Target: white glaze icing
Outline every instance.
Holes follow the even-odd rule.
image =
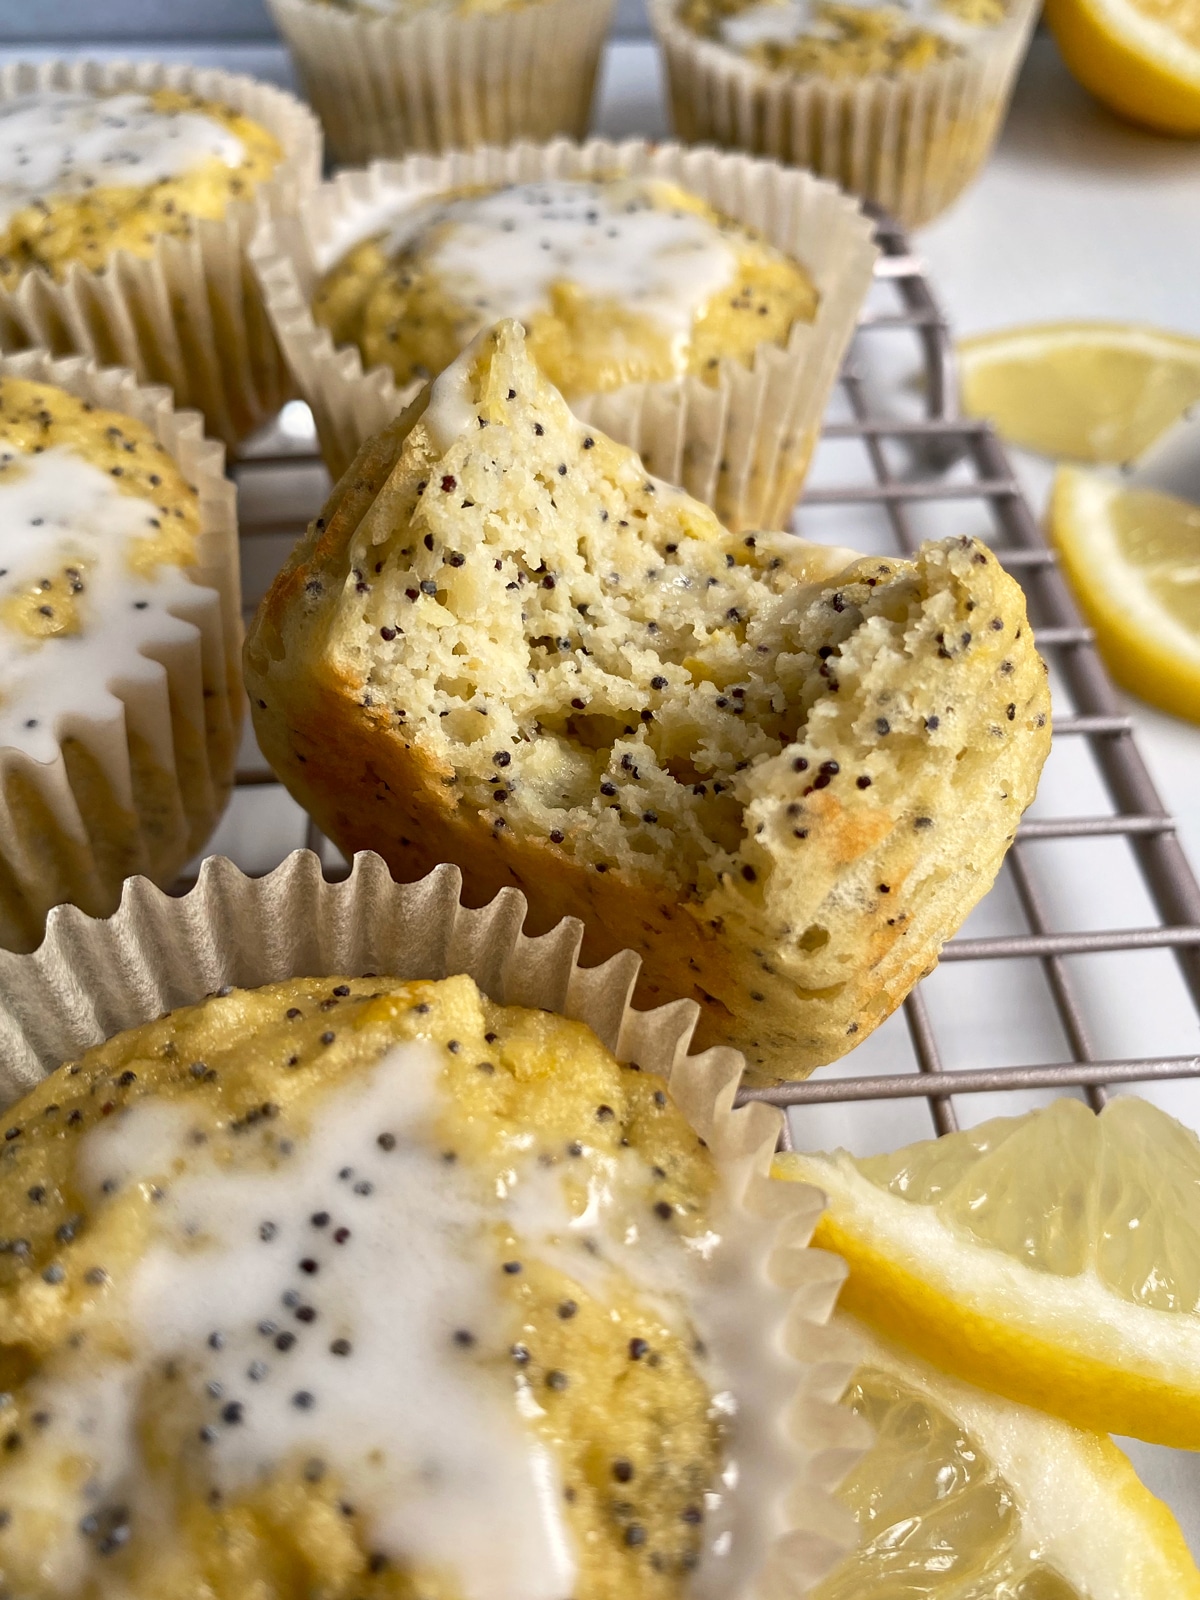
[[[664,199],[663,186],[651,180],[625,179],[604,183],[561,180],[512,186],[489,195],[451,202],[434,215],[439,236],[428,263],[456,298],[476,309],[488,323],[510,316],[523,320],[549,305],[551,284],[570,281],[592,298],[610,301],[649,317],[673,336],[681,366],[696,312],[735,276],[737,252],[713,224],[689,211],[672,208]],[[395,229],[387,245],[393,252],[409,241],[409,229]]]
[[[70,448],[55,446],[33,455],[0,444],[0,463],[10,463],[0,474],[0,602],[26,592],[46,578],[58,578],[64,565],[76,565],[84,588],[75,598],[82,623],[79,633],[36,639],[0,620],[0,747],[14,747],[45,763],[54,758],[60,738],[80,723],[112,720],[120,711],[112,690],[120,684],[155,681],[163,670],[141,653],[145,649],[195,637],[195,626],[172,615],[171,610],[195,605],[199,590],[179,567],[163,564],[141,577],[128,568],[129,541],[153,535],[162,513],[153,503],[121,491],[110,475]]]
[[[478,395],[471,382],[472,369],[480,351],[492,335],[492,328],[483,328],[472,341],[429,385],[429,400],[421,420],[429,434],[431,444],[441,455],[447,453],[458,438],[478,432]],[[642,472],[641,479],[653,485],[661,502],[688,499],[686,491],[648,472]],[[384,542],[389,536],[386,525],[382,524],[373,533],[374,542]],[[777,537],[790,548],[799,542],[794,536],[781,534]],[[852,552],[840,566],[846,565],[857,556]]]
[[[758,0],[755,4],[722,19],[720,29],[722,41],[735,50],[747,51],[762,42],[788,43],[804,35],[832,38],[837,30],[819,15],[820,0]],[[905,26],[917,27],[962,45],[978,38],[986,29],[967,23],[947,10],[936,0],[886,0],[886,8],[877,0],[837,0],[859,10],[889,9],[899,13]]]
[[[562,179],[509,186],[486,195],[452,200],[424,200],[386,218],[358,209],[325,244],[323,257],[348,249],[354,238],[388,227],[383,249],[393,256],[432,232],[425,263],[451,296],[478,313],[481,324],[511,317],[524,321],[550,305],[550,286],[561,281],[576,285],[589,297],[613,302],[654,322],[670,337],[680,372],[685,369],[687,344],[697,311],[736,276],[737,252],[711,221],[672,206],[665,186],[656,180],[628,178],[605,183]]]
[[[506,1219],[530,1248],[604,1300],[619,1273],[639,1286],[671,1324],[703,1338],[714,1407],[732,1428],[722,1476],[706,1497],[705,1552],[689,1590],[702,1599],[747,1593],[774,1536],[791,1466],[781,1422],[796,1380],[793,1366],[761,1333],[778,1323],[788,1295],[766,1283],[764,1253],[772,1236],[718,1195],[710,1232],[690,1244],[672,1229],[637,1225],[650,1184],[646,1165],[630,1150],[606,1165],[583,1216],[572,1217],[556,1170],[541,1166],[518,1141],[511,1170],[490,1195],[469,1167],[444,1162],[433,1130],[440,1088],[436,1052],[421,1042],[399,1045],[321,1111],[306,1137],[277,1122],[275,1165],[219,1161],[190,1140],[186,1109],[147,1100],[90,1132],[82,1144],[77,1177],[83,1193],[96,1200],[134,1181],[160,1185],[156,1239],[135,1269],[121,1317],[132,1355],[128,1362],[70,1359],[32,1384],[31,1402],[50,1414],[35,1449],[48,1460],[72,1450],[87,1456],[98,1514],[120,1505],[126,1537],[171,1538],[156,1486],[138,1466],[134,1421],[139,1388],[170,1359],[208,1435],[190,1446],[225,1493],[253,1486],[274,1463],[319,1461],[336,1470],[376,1550],[452,1572],[465,1600],[563,1600],[572,1593],[575,1563],[556,1464],[529,1423],[539,1413],[535,1393],[509,1372],[491,1226]],[[87,1570],[99,1600],[115,1600],[73,1524],[46,1538],[44,1570],[66,1600]]]
[[[386,233],[402,218],[433,200],[440,192],[436,186],[418,184],[406,189],[404,199],[399,201],[394,193],[380,190],[372,173],[356,184],[339,183],[333,197],[319,191],[317,199],[322,206],[328,205],[330,214],[318,213],[311,223],[312,236],[309,242],[313,268],[318,275],[328,272],[353,248],[365,239]]]
[[[471,370],[491,330],[483,330],[432,382],[427,406],[422,419],[433,447],[443,455],[449,450],[456,439],[476,426],[475,396],[471,383]],[[380,528],[380,537],[387,538],[387,529]]]
[[[455,1573],[465,1600],[564,1600],[571,1592],[575,1564],[561,1518],[562,1491],[552,1459],[521,1419],[509,1389],[454,1338],[463,1329],[505,1365],[506,1346],[496,1344],[501,1311],[483,1201],[469,1175],[443,1162],[433,1131],[439,1059],[420,1043],[398,1046],[358,1084],[324,1106],[315,1129],[273,1167],[221,1165],[189,1143],[186,1111],[149,1101],[87,1135],[78,1167],[85,1194],[157,1178],[165,1192],[154,1214],[159,1236],[135,1270],[123,1319],[135,1357],[105,1389],[127,1398],[124,1407],[107,1403],[85,1438],[99,1480],[97,1502],[124,1506],[135,1537],[158,1523],[152,1487],[135,1467],[133,1403],[141,1381],[163,1359],[174,1358],[213,1438],[193,1443],[216,1485],[229,1494],[251,1487],[275,1463],[320,1460],[336,1473],[368,1529],[374,1550]],[[81,1386],[75,1378],[43,1378],[38,1398],[52,1417],[42,1448],[66,1448],[94,1403],[90,1374]],[[347,1355],[330,1351],[339,1338],[350,1341]],[[388,1151],[376,1142],[383,1131],[396,1141]]]
[[[217,120],[197,111],[165,112],[155,108],[147,94],[131,92],[99,97],[76,91],[44,89],[0,103],[0,227],[33,199],[80,194],[93,187],[144,186],[178,176],[215,157],[233,169],[242,163],[246,152],[240,139]]]

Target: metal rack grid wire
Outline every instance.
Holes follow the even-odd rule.
[[[876,284],[886,302],[869,299],[821,441],[854,442],[871,468],[860,482],[809,482],[799,513],[834,508],[884,517],[893,547],[908,553],[921,543],[918,509],[942,503],[986,509],[992,528],[987,540],[1002,563],[1023,584],[1039,648],[1050,664],[1056,691],[1071,707],[1054,718],[1054,741],[1085,742],[1111,809],[1023,821],[1004,865],[1025,925],[1022,932],[952,939],[942,951],[941,963],[1036,962],[1052,1002],[1067,1056],[1059,1061],[950,1070],[921,984],[903,1006],[914,1070],[829,1077],[742,1093],[783,1107],[924,1097],[939,1135],[958,1128],[952,1096],[1028,1089],[1081,1090],[1098,1110],[1111,1086],[1200,1076],[1200,1054],[1109,1057],[1098,1052],[1070,959],[1112,952],[1161,951],[1174,956],[1194,1015],[1200,1018],[1200,888],[1133,739],[1131,726],[1005,451],[990,426],[959,414],[954,354],[947,320],[904,234],[886,218],[879,218]],[[243,456],[233,466],[243,507],[244,573],[247,614],[251,613],[292,540],[319,507],[329,483],[310,441],[293,444],[280,431]],[[1053,931],[1046,901],[1047,882],[1030,848],[1043,841],[1121,839],[1130,850],[1157,920],[1152,925]],[[878,403],[864,374],[864,355],[880,335],[905,337],[917,350],[923,393],[920,414],[903,416]],[[347,870],[309,820],[304,820],[255,751],[238,772],[238,794],[273,786],[332,878]],[[302,841],[281,836],[277,860]],[[896,450],[907,452],[905,469],[897,469]],[[258,871],[274,862],[241,863]]]

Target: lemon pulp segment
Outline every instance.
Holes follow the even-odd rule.
[[[970,415],[990,418],[1002,436],[1014,444],[1052,456],[1095,463],[1122,463],[1138,457],[1200,397],[1200,340],[1139,325],[1099,322],[1062,322],[1013,328],[968,339],[959,344],[964,407]]]
[[[1060,467],[1051,498],[1048,529],[1110,670],[1120,684],[1164,710],[1200,722],[1200,507],[1155,491],[1126,488],[1098,472]]]
[[[838,1491],[859,1527],[860,1543],[817,1587],[811,1600],[1140,1600],[1160,1596],[1183,1600],[1200,1595],[1200,1579],[1174,1518],[1141,1484],[1129,1463],[1111,1441],[948,1378],[870,1331],[844,1312],[834,1322],[858,1344],[862,1362],[843,1401],[870,1425],[876,1439]]]

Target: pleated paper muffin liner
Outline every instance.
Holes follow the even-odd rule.
[[[333,157],[341,164],[361,164],[379,157],[442,151],[566,134],[582,139],[587,129],[599,59],[614,0],[536,0],[501,12],[469,14],[431,7],[416,9],[408,17],[354,13],[309,0],[268,0],[273,17],[290,50],[305,93],[321,118]]]
[[[563,140],[383,163],[340,175],[309,194],[294,216],[266,220],[250,250],[273,324],[304,396],[313,410],[323,454],[335,479],[346,470],[362,443],[401,412],[421,386],[399,387],[389,368],[365,370],[357,346],[336,346],[329,331],[316,323],[310,305],[321,275],[353,241],[388,227],[388,216],[433,194],[470,186],[629,174],[665,178],[704,198],[726,215],[757,230],[808,271],[821,296],[813,323],[797,323],[784,346],[763,342],[748,365],[722,358],[712,387],[694,376],[625,386],[570,401],[577,416],[639,452],[648,470],[706,502],[732,530],[786,526],[804,477],[825,406],[870,282],[876,253],[871,225],[854,202],[814,176],[736,154],[639,142],[590,141],[581,146]]]
[[[664,53],[674,131],[680,139],[745,150],[817,172],[886,210],[908,228],[922,225],[946,209],[980,170],[998,133],[1037,12],[1038,0],[1016,0],[1002,25],[979,29],[962,56],[913,71],[840,79],[795,75],[757,65],[733,50],[693,32],[677,18],[678,0],[648,0],[652,26]]]
[[[169,615],[191,625],[183,637],[177,620],[142,650],[145,670],[109,686],[106,716],[77,712],[59,719],[54,760],[45,763],[14,747],[0,747],[0,947],[27,951],[40,942],[47,913],[58,903],[71,902],[100,917],[116,910],[125,878],[137,872],[167,884],[212,833],[231,792],[242,716],[240,582],[235,491],[224,475],[224,448],[204,435],[202,418],[194,412],[176,412],[166,389],[139,387],[126,370],[98,368],[81,356],[54,362],[43,350],[0,357],[0,375],[52,384],[96,405],[134,418],[147,425],[198,493],[200,521],[196,565],[185,569],[195,593],[164,606]]]
[[[41,269],[29,270],[11,290],[0,285],[0,351],[43,347],[56,356],[83,354],[103,365],[129,368],[140,382],[170,386],[179,405],[201,410],[209,432],[234,445],[273,417],[291,392],[288,370],[275,340],[245,251],[261,216],[289,212],[320,176],[322,141],[316,118],[297,99],[269,85],[219,71],[149,63],[106,63],[62,60],[39,64],[19,63],[0,68],[0,102],[49,88],[100,94],[174,89],[230,106],[267,128],[284,151],[274,174],[245,200],[232,201],[221,219],[197,219],[187,238],[160,237],[148,258],[118,250],[98,273],[73,262],[60,282]]]
[[[723,1225],[750,1266],[751,1285],[721,1381],[780,1398],[778,1413],[751,1440],[737,1439],[743,1483],[771,1468],[770,1542],[763,1568],[749,1581],[713,1583],[703,1564],[696,1578],[697,1592],[770,1599],[802,1596],[854,1542],[853,1520],[831,1495],[864,1441],[862,1426],[837,1402],[855,1365],[849,1341],[826,1325],[846,1269],[840,1258],[807,1246],[823,1202],[818,1190],[769,1178],[782,1114],[760,1103],[732,1109],[744,1060],[728,1047],[688,1054],[698,1008],[686,1000],[639,1012],[630,1003],[640,961],[629,951],[588,970],[577,965],[583,925],[570,918],[537,939],[523,936],[526,900],[511,888],[477,911],[460,905],[461,875],[447,864],[412,885],[394,884],[379,856],[358,855],[348,881],[327,883],[316,855],[299,850],[265,878],[247,878],[226,858],[209,858],[188,895],[173,900],[140,878],[128,882],[117,915],[101,923],[68,906],[51,913],[43,946],[29,957],[0,953],[0,1097],[9,1104],[48,1072],[109,1036],[230,986],[254,987],[295,977],[380,975],[432,979],[466,973],[497,1003],[541,1008],[588,1024],[617,1058],[661,1075],[689,1124],[709,1145],[722,1179]]]

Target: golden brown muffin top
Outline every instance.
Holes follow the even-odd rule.
[[[443,195],[392,218],[390,230],[358,242],[323,278],[314,299],[313,314],[339,344],[357,344],[367,367],[389,366],[401,387],[440,373],[484,327],[503,317],[518,317],[526,326],[531,353],[551,381],[568,397],[694,374],[715,385],[722,357],[748,365],[763,344],[785,345],[795,324],[812,322],[819,297],[804,268],[761,237],[672,182],[648,177],[556,179]]]
[[[710,1537],[724,1427],[687,1292],[695,1256],[711,1248],[716,1180],[712,1159],[654,1075],[617,1062],[586,1027],[547,1013],[492,1005],[466,977],[435,983],[332,976],[222,994],[119,1035],[56,1072],[8,1113],[0,1164],[0,1575],[21,1600],[112,1595],[165,1600],[201,1593],[225,1600],[461,1595],[677,1596]]]
[[[151,92],[127,91],[104,95],[44,88],[0,103],[0,283],[12,289],[26,272],[37,268],[62,281],[75,263],[90,271],[102,271],[117,250],[148,258],[162,237],[188,238],[200,219],[221,219],[232,203],[249,199],[282,159],[281,146],[266,129],[233,108],[165,87]]]
[[[903,0],[899,3],[859,4],[837,0],[683,0],[678,15],[689,28],[734,50],[761,66],[793,75],[851,79],[874,75],[892,76],[914,72],[963,55],[979,31],[998,25],[1008,13],[1004,0]]]
[[[138,669],[138,650],[147,640],[179,627],[163,617],[164,606],[192,588],[183,570],[196,564],[200,520],[198,494],[148,426],[128,415],[97,407],[52,384],[0,375],[0,509],[5,535],[0,574],[0,745],[19,746],[46,760],[53,755],[54,721],[60,712],[93,710],[110,677]]]

